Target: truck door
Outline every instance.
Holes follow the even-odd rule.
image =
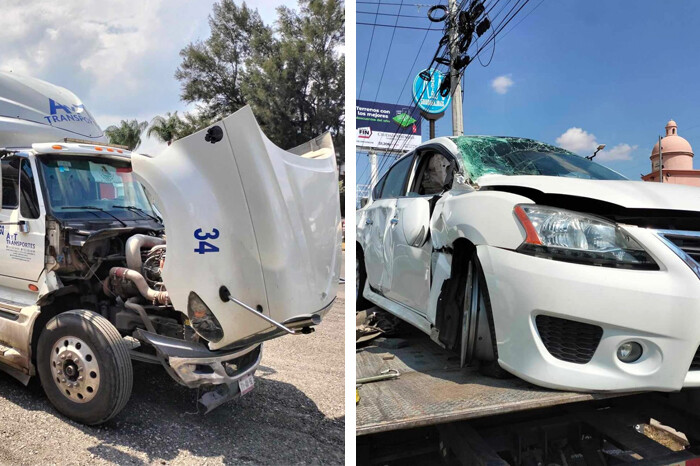
[[[36,298],[36,293],[29,285],[36,286],[44,267],[45,224],[43,210],[40,205],[36,183],[35,168],[27,157],[7,157],[0,162],[0,171],[2,175],[2,190],[0,216],[0,299],[24,305],[32,303]]]
[[[163,274],[164,283],[177,310],[187,313],[188,294],[195,292],[217,318],[224,331],[223,339],[209,344],[211,349],[217,349],[269,330],[270,324],[237,304],[223,301],[218,293],[224,285],[233,297],[280,323],[326,310],[335,298],[339,276],[341,229],[337,175],[334,151],[329,134],[286,152],[272,144],[260,130],[249,107],[245,107],[232,115],[204,130],[175,142],[157,156],[151,157],[136,154],[132,156],[134,174],[147,187],[164,219],[167,241],[167,252]]]

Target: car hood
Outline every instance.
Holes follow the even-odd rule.
[[[655,209],[689,211],[700,211],[700,188],[696,187],[673,184],[623,180],[589,180],[563,177],[526,175],[522,176],[485,175],[475,180],[480,188],[515,187],[532,189],[543,193],[573,196],[592,199],[606,202],[632,209]]]

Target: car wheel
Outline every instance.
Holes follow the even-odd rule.
[[[467,266],[466,286],[464,300],[461,334],[460,356],[462,366],[470,364],[475,360],[479,360],[479,369],[482,374],[492,377],[501,378],[513,377],[498,365],[498,361],[495,331],[489,295],[484,275],[476,253],[474,252]]]
[[[125,406],[130,396],[133,383],[133,374],[131,361],[128,350],[116,328],[106,319],[97,313],[85,310],[73,310],[57,315],[47,323],[39,338],[37,352],[37,366],[42,386],[48,398],[58,411],[76,421],[91,425],[103,423],[118,414]]]
[[[367,309],[375,305],[362,296],[362,291],[364,290],[367,278],[363,256],[358,248],[356,255],[356,310],[359,311]]]

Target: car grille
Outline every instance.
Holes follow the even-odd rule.
[[[692,371],[696,371],[700,370],[700,347],[699,347],[694,356],[691,364],[689,370]]]
[[[687,236],[668,234],[664,236],[694,260],[700,264],[700,236]]]
[[[694,272],[700,279],[700,232],[691,232],[667,230],[657,232],[666,243]]]
[[[556,358],[568,362],[580,364],[588,363],[592,358],[603,334],[603,329],[595,325],[539,314],[536,318],[536,324],[540,337],[549,353]]]

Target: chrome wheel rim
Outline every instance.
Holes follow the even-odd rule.
[[[65,397],[76,403],[86,403],[93,399],[98,392],[100,383],[100,368],[93,350],[85,341],[73,336],[65,336],[57,340],[54,344],[51,351],[51,370],[54,382]]]
[[[482,297],[482,294],[479,285],[479,276],[473,261],[471,261],[468,266],[462,323],[461,342],[461,358],[460,365],[463,367],[471,362],[474,352],[477,325],[478,313]]]

